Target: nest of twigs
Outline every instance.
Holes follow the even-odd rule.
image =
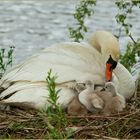
[[[81,138],[88,139],[103,138],[112,139],[116,138],[129,139],[139,139],[140,137],[140,89],[138,89],[137,96],[138,97],[133,99],[128,103],[126,108],[122,113],[109,116],[93,115],[90,114],[86,116],[70,116],[66,115],[66,117],[69,123],[68,122],[67,128],[62,128],[65,129],[70,128],[74,131],[73,132],[69,137],[70,138],[83,139]],[[40,116],[40,112],[33,110],[29,110],[27,111],[16,108],[13,109],[13,110],[5,112],[1,111],[0,114],[0,138],[13,138],[11,139],[20,138],[41,139],[46,138],[48,134],[47,121],[47,114],[41,114]]]

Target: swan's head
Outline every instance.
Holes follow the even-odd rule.
[[[106,63],[106,71],[105,73],[106,81],[111,81],[112,79],[112,75],[113,69],[115,69],[117,65],[120,55],[120,50],[118,42],[116,38],[112,35],[107,41],[107,42],[104,48],[102,49],[103,57]]]
[[[91,35],[91,36],[89,40],[89,43],[97,50],[101,53],[103,60],[106,64],[106,74],[105,72],[106,81],[111,81],[112,79],[112,75],[113,69],[115,69],[117,65],[118,59],[119,61],[120,51],[119,44],[116,38],[110,33],[106,31],[98,31]]]
[[[106,69],[105,73],[106,81],[111,81],[112,79],[112,75],[113,69],[115,69],[117,65],[117,62],[119,62],[113,59],[111,53],[108,57],[108,60],[106,62]]]
[[[98,45],[98,48],[100,45],[101,49],[101,52],[104,63],[106,63],[106,68],[105,75],[106,81],[111,81],[112,79],[112,75],[113,69],[115,69],[117,65],[120,55],[120,50],[118,41],[111,33],[105,32],[101,32],[100,38],[98,38],[98,41],[100,41]]]
[[[90,80],[86,80],[88,81],[85,81],[85,84],[86,88],[93,88],[94,90],[94,85]]]

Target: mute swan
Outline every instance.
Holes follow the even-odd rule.
[[[98,111],[103,113],[104,114],[110,114],[117,113],[121,111],[125,108],[125,98],[121,95],[118,94],[115,88],[115,85],[111,82],[107,82],[105,85],[105,91],[95,91],[91,88],[92,84],[88,84],[92,82],[87,82],[86,85],[86,89],[81,92],[78,97],[79,97],[79,102],[86,107],[86,109],[90,111],[91,112],[96,113]]]
[[[113,80],[117,89],[119,93],[128,99],[134,94],[135,84],[130,73],[118,62],[120,53],[117,39],[110,33],[106,31],[98,31],[90,36],[89,43],[85,44],[73,42],[59,43],[51,46],[32,56],[24,62],[14,67],[8,72],[6,73],[0,81],[0,98],[4,103],[21,102],[19,103],[25,102],[37,109],[47,108],[49,104],[47,101],[48,96],[48,92],[45,79],[46,79],[47,72],[51,69],[55,75],[56,73],[58,77],[56,81],[57,89],[60,89],[58,103],[64,107],[67,107],[68,104],[75,95],[75,91],[65,86],[65,84],[73,81],[80,82],[84,82],[88,80],[92,81],[95,85],[98,84],[102,85],[107,81]],[[113,71],[113,77],[112,74],[112,69]]]

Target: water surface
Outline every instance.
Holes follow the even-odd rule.
[[[73,14],[75,10],[75,6],[79,3],[75,0],[19,0],[7,0],[3,1],[1,0],[0,3],[0,48],[7,48],[12,45],[16,46],[15,52],[15,56],[14,63],[18,63],[22,61],[34,53],[38,52],[38,51],[55,43],[63,41],[70,41],[68,27],[75,26],[75,21],[73,17]],[[113,1],[98,0],[97,4],[94,8],[94,15],[90,19],[86,19],[86,24],[89,28],[89,33],[86,34],[86,39],[90,32],[98,30],[102,30],[102,29],[110,31],[115,34],[117,34],[118,28],[114,18],[118,11]],[[129,22],[133,24],[133,28],[132,33],[134,36],[136,38],[140,36],[140,25],[139,27],[140,19],[140,10],[135,7],[133,14],[129,17]],[[121,49],[122,51],[126,48],[124,47],[127,42],[128,38],[125,36],[123,34],[120,40]]]

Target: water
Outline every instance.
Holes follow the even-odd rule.
[[[28,0],[9,0],[1,1],[0,2],[0,48],[7,48],[12,45],[16,46],[14,57],[15,55],[14,62],[15,64],[21,62],[32,54],[37,52],[42,49],[51,45],[52,44],[63,41],[70,41],[69,36],[68,27],[75,25],[75,21],[73,17],[73,14],[75,10],[75,6],[79,2],[75,0]],[[117,35],[118,27],[114,18],[117,13],[117,9],[113,1],[97,0],[99,1],[94,8],[95,13],[91,19],[86,19],[86,24],[89,28],[89,33],[87,33],[86,36],[91,32],[104,29],[112,32]],[[140,19],[140,9],[135,8],[133,13],[129,19],[129,22],[132,23],[133,27],[132,33],[135,38],[140,37],[140,25],[139,27]],[[122,52],[125,48],[125,45],[129,39],[123,35],[120,40],[121,48]]]

